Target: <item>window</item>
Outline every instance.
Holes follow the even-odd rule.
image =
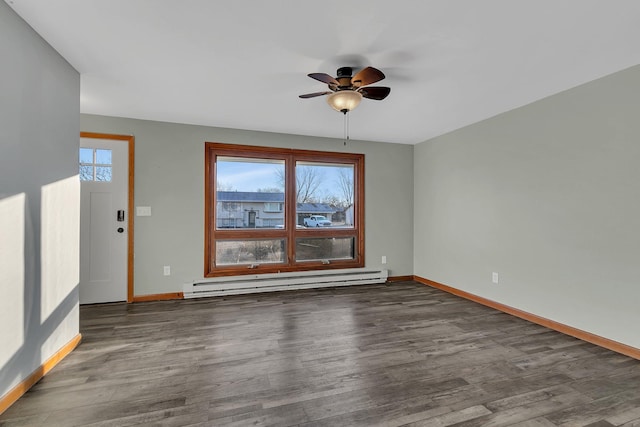
[[[205,204],[205,276],[244,274],[336,268],[364,267],[363,209],[364,205],[364,154],[354,154],[258,147],[213,143],[206,143]]]
[[[112,150],[108,149],[80,148],[79,157],[79,176],[81,181],[93,181],[110,182],[112,179]]]
[[[283,203],[282,203],[265,202],[264,211],[267,212],[282,212],[283,210]]]
[[[221,208],[223,211],[234,212],[241,210],[241,206],[239,203],[229,202],[221,202]]]

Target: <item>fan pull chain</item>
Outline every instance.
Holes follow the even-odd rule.
[[[348,145],[347,144],[347,140],[349,140],[349,120],[348,113],[346,110],[344,113],[344,146]]]

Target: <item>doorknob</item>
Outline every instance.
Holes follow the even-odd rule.
[[[120,227],[117,229],[118,234],[119,233],[123,233],[124,232],[124,228]]]

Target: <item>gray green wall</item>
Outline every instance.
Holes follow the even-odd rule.
[[[415,204],[414,225],[414,271],[417,275],[611,339],[640,348],[640,173],[640,66],[636,66],[415,146],[414,171]],[[499,284],[492,284],[492,272],[499,272]]]
[[[306,149],[338,152],[347,151],[365,154],[365,257],[366,267],[381,268],[381,257],[386,254],[390,275],[411,275],[413,271],[413,169],[413,146],[351,140],[345,148],[342,140],[238,130],[90,115],[81,115],[81,130],[90,132],[135,135],[135,206],[151,206],[152,217],[135,217],[135,296],[182,291],[183,284],[204,278],[204,142],[211,142]],[[163,276],[163,265],[171,265],[171,276]]]
[[[5,2],[0,1],[0,178],[0,307],[0,398],[26,378],[49,358],[79,333],[78,308],[79,207],[78,150],[80,79],[78,73],[25,23]]]

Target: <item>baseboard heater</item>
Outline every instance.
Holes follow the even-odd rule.
[[[275,291],[356,285],[380,283],[386,282],[388,275],[388,270],[363,269],[340,269],[342,270],[294,272],[234,276],[205,279],[186,284],[183,286],[184,298],[193,298],[252,293]]]

